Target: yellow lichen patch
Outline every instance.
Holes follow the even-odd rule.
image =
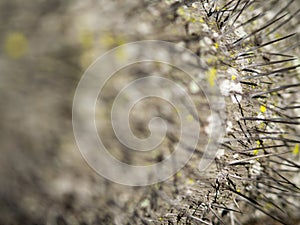
[[[216,62],[217,58],[216,57],[212,57],[207,59],[207,63],[210,64]]]
[[[188,178],[186,182],[186,183],[191,185],[195,183],[195,180],[190,178]]]
[[[207,78],[209,83],[211,87],[215,86],[215,81],[217,73],[217,72],[216,68],[212,68],[208,71]]]
[[[267,109],[265,106],[261,105],[260,107],[260,111],[263,113],[265,113]]]
[[[191,21],[191,16],[189,11],[188,9],[183,7],[179,7],[177,10],[177,14],[185,20],[191,22],[190,19]]]
[[[185,11],[184,11],[183,7],[179,7],[177,10],[177,14],[180,16],[181,16],[185,15]]]
[[[199,21],[200,23],[204,23],[205,22],[203,18],[200,18]]]
[[[92,47],[93,45],[94,40],[93,33],[91,31],[87,30],[84,30],[80,32],[79,37],[79,41],[83,48],[87,49]]]
[[[194,23],[198,21],[194,18],[192,16],[189,20],[189,22],[190,22]]]
[[[264,129],[266,124],[263,122],[259,124],[259,128],[262,129]]]
[[[254,155],[257,155],[259,151],[258,149],[255,149],[253,152]]]
[[[233,75],[232,74],[231,78],[233,81],[237,79],[237,76]]]
[[[118,48],[117,47],[115,56],[118,61],[125,61],[127,57],[127,56],[126,52],[124,48]]]
[[[122,45],[126,43],[127,41],[125,37],[123,36],[117,36],[116,38],[116,42],[118,45]]]
[[[192,122],[194,119],[194,118],[190,113],[186,118],[186,119],[188,122]]]
[[[258,148],[262,146],[262,144],[260,140],[259,140],[256,141],[257,147]],[[254,155],[257,155],[259,151],[258,149],[255,149],[253,152]],[[256,160],[258,160],[257,158]]]
[[[257,140],[256,143],[257,143],[257,147],[261,147],[262,144],[260,140]]]
[[[20,58],[25,55],[28,47],[28,43],[27,39],[23,33],[17,32],[12,32],[7,35],[4,43],[4,47],[6,54],[10,57],[14,59],[16,59]]]
[[[276,39],[278,39],[282,37],[283,36],[278,33],[276,33],[275,36]]]
[[[105,47],[110,47],[114,45],[115,44],[115,40],[113,36],[111,34],[107,33],[105,34],[104,34],[101,36],[99,41],[101,42],[99,43]]]
[[[274,208],[272,204],[270,203],[266,203],[264,208],[269,210],[273,208]]]
[[[218,49],[219,48],[219,44],[217,43],[215,43],[215,48]]]
[[[300,154],[299,153],[299,150],[300,146],[299,148],[299,143],[297,143],[294,148],[293,150],[293,154],[296,155]]]
[[[100,44],[105,47],[108,48],[110,48],[116,46],[121,45],[127,42],[126,41],[122,36],[116,36],[112,34],[109,32],[102,34],[99,40]]]

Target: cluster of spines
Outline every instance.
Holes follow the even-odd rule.
[[[288,11],[295,4],[293,0],[282,3],[281,0],[264,1],[256,0],[229,0],[225,1],[207,0],[176,2],[170,6],[177,16],[181,16],[186,22],[186,37],[178,37],[188,43],[198,41],[203,37],[188,33],[188,23],[206,23],[218,36],[213,38],[213,48],[220,50],[212,59],[208,56],[207,64],[217,73],[228,68],[233,68],[239,73],[239,77],[229,74],[231,80],[242,85],[244,93],[233,93],[234,102],[231,109],[240,115],[236,119],[230,118],[235,125],[234,130],[227,135],[220,147],[225,150],[225,158],[216,159],[217,175],[212,175],[205,179],[200,178],[191,196],[182,196],[187,201],[176,204],[163,193],[163,184],[150,190],[151,204],[156,205],[160,198],[169,205],[169,212],[171,219],[163,214],[156,222],[166,224],[229,224],[241,224],[239,217],[249,213],[253,214],[252,208],[283,224],[291,223],[286,219],[288,212],[284,206],[288,206],[296,211],[300,209],[296,199],[300,199],[300,188],[290,179],[300,171],[300,166],[296,159],[299,155],[300,136],[298,135],[300,122],[299,118],[300,102],[297,98],[297,94],[300,90],[299,60],[294,50],[299,47],[299,37],[296,32],[285,28],[296,28],[300,9],[293,12]],[[195,17],[191,14],[186,15],[182,7],[190,8],[194,2],[204,14]],[[178,187],[179,183],[177,174],[174,178],[174,199],[183,187]],[[137,209],[131,219],[138,216],[145,224],[149,223],[139,215]],[[238,36],[234,33],[241,29],[247,32]],[[294,99],[290,100],[283,95],[290,94]],[[225,50],[227,56],[222,55]],[[271,10],[274,14],[268,15]]]
[[[240,59],[245,59],[242,68],[238,68],[242,75],[239,81],[246,91],[244,102],[240,102],[236,99],[240,113],[240,118],[235,121],[238,125],[236,131],[242,134],[223,143],[223,147],[234,154],[238,154],[241,159],[233,160],[222,166],[231,171],[230,167],[237,166],[242,166],[250,170],[252,162],[256,161],[260,168],[256,176],[251,176],[250,171],[248,177],[240,177],[240,179],[250,179],[246,183],[251,184],[251,189],[237,190],[229,175],[228,180],[223,187],[243,199],[251,206],[285,225],[285,218],[281,218],[280,214],[284,216],[287,212],[283,209],[285,205],[294,206],[296,211],[298,206],[292,202],[290,196],[299,197],[299,187],[289,179],[299,173],[300,168],[296,161],[292,160],[294,154],[298,154],[297,149],[300,142],[296,126],[300,124],[299,116],[287,111],[296,109],[300,105],[289,105],[293,103],[285,105],[278,104],[275,99],[280,99],[285,102],[282,93],[289,93],[296,98],[300,86],[298,69],[300,65],[293,63],[298,59],[287,53],[295,44],[292,38],[298,35],[295,32],[282,37],[273,38],[275,32],[286,25],[298,14],[300,9],[293,13],[286,13],[287,8],[291,6],[292,0],[284,4],[274,16],[269,19],[265,19],[265,13],[261,12],[236,26],[238,19],[251,5],[255,5],[256,1],[248,0],[230,1],[218,10],[208,10],[208,16],[215,14],[215,19],[223,37],[238,28],[247,28],[254,22],[260,20],[265,21],[258,26],[252,28],[251,32],[237,38],[227,45],[228,50],[235,52],[234,57],[227,63],[233,67],[241,66]],[[273,10],[280,5],[280,1],[272,1]],[[260,106],[258,113],[252,113],[256,105]],[[255,42],[256,37],[261,37],[261,43]],[[294,77],[298,77],[298,81],[292,81]],[[276,199],[268,197],[272,193]],[[265,48],[275,49],[271,52]],[[277,42],[281,44],[278,50]],[[215,188],[219,187],[216,181]],[[282,59],[271,60],[278,57]],[[239,142],[233,145],[232,142]]]
[[[289,53],[299,46],[297,39],[299,35],[295,32],[290,33],[278,32],[289,26],[294,19],[299,15],[300,9],[290,13],[288,9],[293,6],[294,0],[283,3],[278,0],[267,2],[252,0],[235,0],[225,1],[201,0],[200,5],[206,16],[205,21],[209,21],[219,35],[215,43],[222,42],[227,52],[230,52],[231,58],[220,57],[223,65],[236,69],[240,74],[239,78],[231,78],[241,84],[245,90],[243,94],[237,93],[233,95],[237,103],[234,109],[241,115],[234,121],[236,125],[235,129],[225,140],[221,146],[228,153],[237,157],[228,161],[220,159],[216,161],[220,172],[217,178],[210,181],[209,195],[191,200],[190,210],[178,213],[177,222],[181,221],[185,216],[185,223],[199,222],[205,224],[225,224],[223,215],[230,215],[231,224],[239,224],[238,219],[234,215],[242,214],[237,198],[271,218],[283,224],[288,223],[285,217],[289,213],[284,209],[287,204],[296,210],[298,205],[290,200],[300,198],[300,188],[290,179],[300,171],[300,166],[294,158],[299,157],[299,148],[300,138],[298,134],[300,121],[296,110],[300,108],[300,104],[297,100],[300,85],[299,64],[295,53]],[[238,29],[244,29],[248,32],[239,36],[233,34]],[[291,101],[283,94],[290,94],[295,100]],[[275,12],[271,17],[266,15],[269,10]],[[233,207],[226,205],[231,200]],[[238,95],[242,95],[243,100],[238,99]],[[194,3],[185,0],[184,4]],[[227,194],[227,198],[219,198]],[[251,15],[248,11],[255,11]],[[257,7],[261,7],[258,12]],[[223,203],[221,199],[226,199]]]

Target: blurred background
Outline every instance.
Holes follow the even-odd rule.
[[[144,213],[150,212],[150,203],[141,201],[151,188],[135,188],[123,186],[109,182],[95,173],[84,161],[76,146],[72,129],[72,103],[77,84],[84,72],[93,61],[108,50],[121,44],[131,41],[155,38],[170,34],[169,24],[159,19],[161,15],[173,15],[173,9],[165,9],[171,2],[125,0],[121,1],[87,0],[83,1],[77,0],[0,0],[0,7],[0,115],[0,144],[1,148],[0,167],[0,224],[55,224],[59,225],[70,224],[123,224],[127,221],[133,221],[132,217],[138,218],[135,211],[137,204],[144,204],[142,208],[148,208]],[[184,34],[184,28],[171,30],[174,35]],[[154,28],[161,29],[160,33],[153,32]],[[105,142],[112,143],[108,136]]]
[[[122,195],[113,189],[114,184],[108,183],[89,168],[82,158],[77,148],[73,137],[71,120],[72,102],[76,86],[84,71],[94,59],[109,49],[135,37],[146,35],[151,29],[148,25],[144,24],[142,19],[133,18],[132,13],[136,14],[135,8],[144,5],[144,1],[115,1],[89,0],[85,1],[51,0],[0,0],[0,102],[1,128],[0,143],[1,148],[0,167],[0,224],[111,224],[115,215],[120,214],[120,210],[128,200],[127,192],[121,191]],[[117,190],[126,188],[115,185]],[[145,15],[137,14],[145,19]],[[128,188],[129,194],[133,188]]]

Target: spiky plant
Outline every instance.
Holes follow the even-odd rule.
[[[227,121],[226,135],[219,148],[215,162],[205,173],[199,173],[195,168],[196,162],[192,163],[175,176],[173,180],[174,189],[166,188],[170,183],[158,185],[152,188],[148,198],[143,196],[142,200],[149,199],[151,203],[144,215],[137,213],[130,220],[146,223],[151,221],[158,224],[292,224],[299,222],[299,145],[300,141],[299,136],[300,79],[299,70],[300,64],[299,57],[299,10],[295,1],[282,2],[277,0],[271,1],[241,0],[218,1],[191,1],[175,2],[169,6],[175,12],[167,14],[174,24],[184,24],[186,35],[182,38],[167,36],[169,40],[183,41],[186,47],[192,49],[208,66],[206,70],[207,78],[213,80],[220,87],[222,94],[226,97]],[[136,212],[140,212],[142,207],[137,207]],[[153,217],[154,213],[158,218]]]
[[[81,224],[283,224],[299,224],[300,219],[299,212],[299,144],[300,86],[299,63],[299,3],[295,0],[286,1],[278,0],[176,0],[54,1],[17,1],[3,0],[0,5],[3,18],[1,40],[5,50],[1,54],[1,132],[1,149],[0,224]],[[200,140],[191,161],[180,171],[167,181],[146,187],[127,187],[107,181],[91,171],[81,157],[74,143],[70,117],[73,94],[82,73],[97,56],[123,43],[145,39],[166,40],[192,50],[204,62],[199,69],[207,84],[219,88],[226,102],[226,119],[224,123],[226,134],[219,146],[215,159],[208,169],[202,172],[198,170],[198,164],[203,155],[205,146],[209,140]],[[136,107],[130,120],[134,133],[141,138],[148,137],[147,123],[154,115],[163,118],[171,128],[159,149],[146,155],[131,152],[119,143],[107,121],[114,98],[127,82],[135,78],[146,76],[154,72],[177,82],[186,88],[198,109],[203,136],[213,122],[208,118],[209,108],[204,92],[209,93],[209,88],[202,91],[181,72],[155,64],[146,64],[126,71],[104,88],[103,101],[96,113],[97,120],[101,127],[99,133],[111,154],[122,161],[131,164],[146,164],[160,161],[171,153],[178,140],[178,134],[175,128],[180,128],[176,111],[163,102],[153,99]],[[169,90],[164,91],[169,96],[173,93]],[[192,121],[194,114],[186,119]]]

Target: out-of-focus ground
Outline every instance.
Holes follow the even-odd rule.
[[[158,2],[131,1],[63,1],[31,0],[27,1],[15,0],[2,0],[0,4],[0,72],[1,130],[0,141],[1,145],[0,170],[0,224],[108,224],[117,223],[121,224],[134,215],[135,205],[139,203],[143,194],[148,189],[126,187],[106,181],[89,168],[81,156],[76,146],[72,131],[71,117],[73,96],[78,82],[86,68],[99,56],[115,46],[130,41],[147,39],[164,34],[153,34],[152,26],[164,26],[159,18],[161,13]]]

